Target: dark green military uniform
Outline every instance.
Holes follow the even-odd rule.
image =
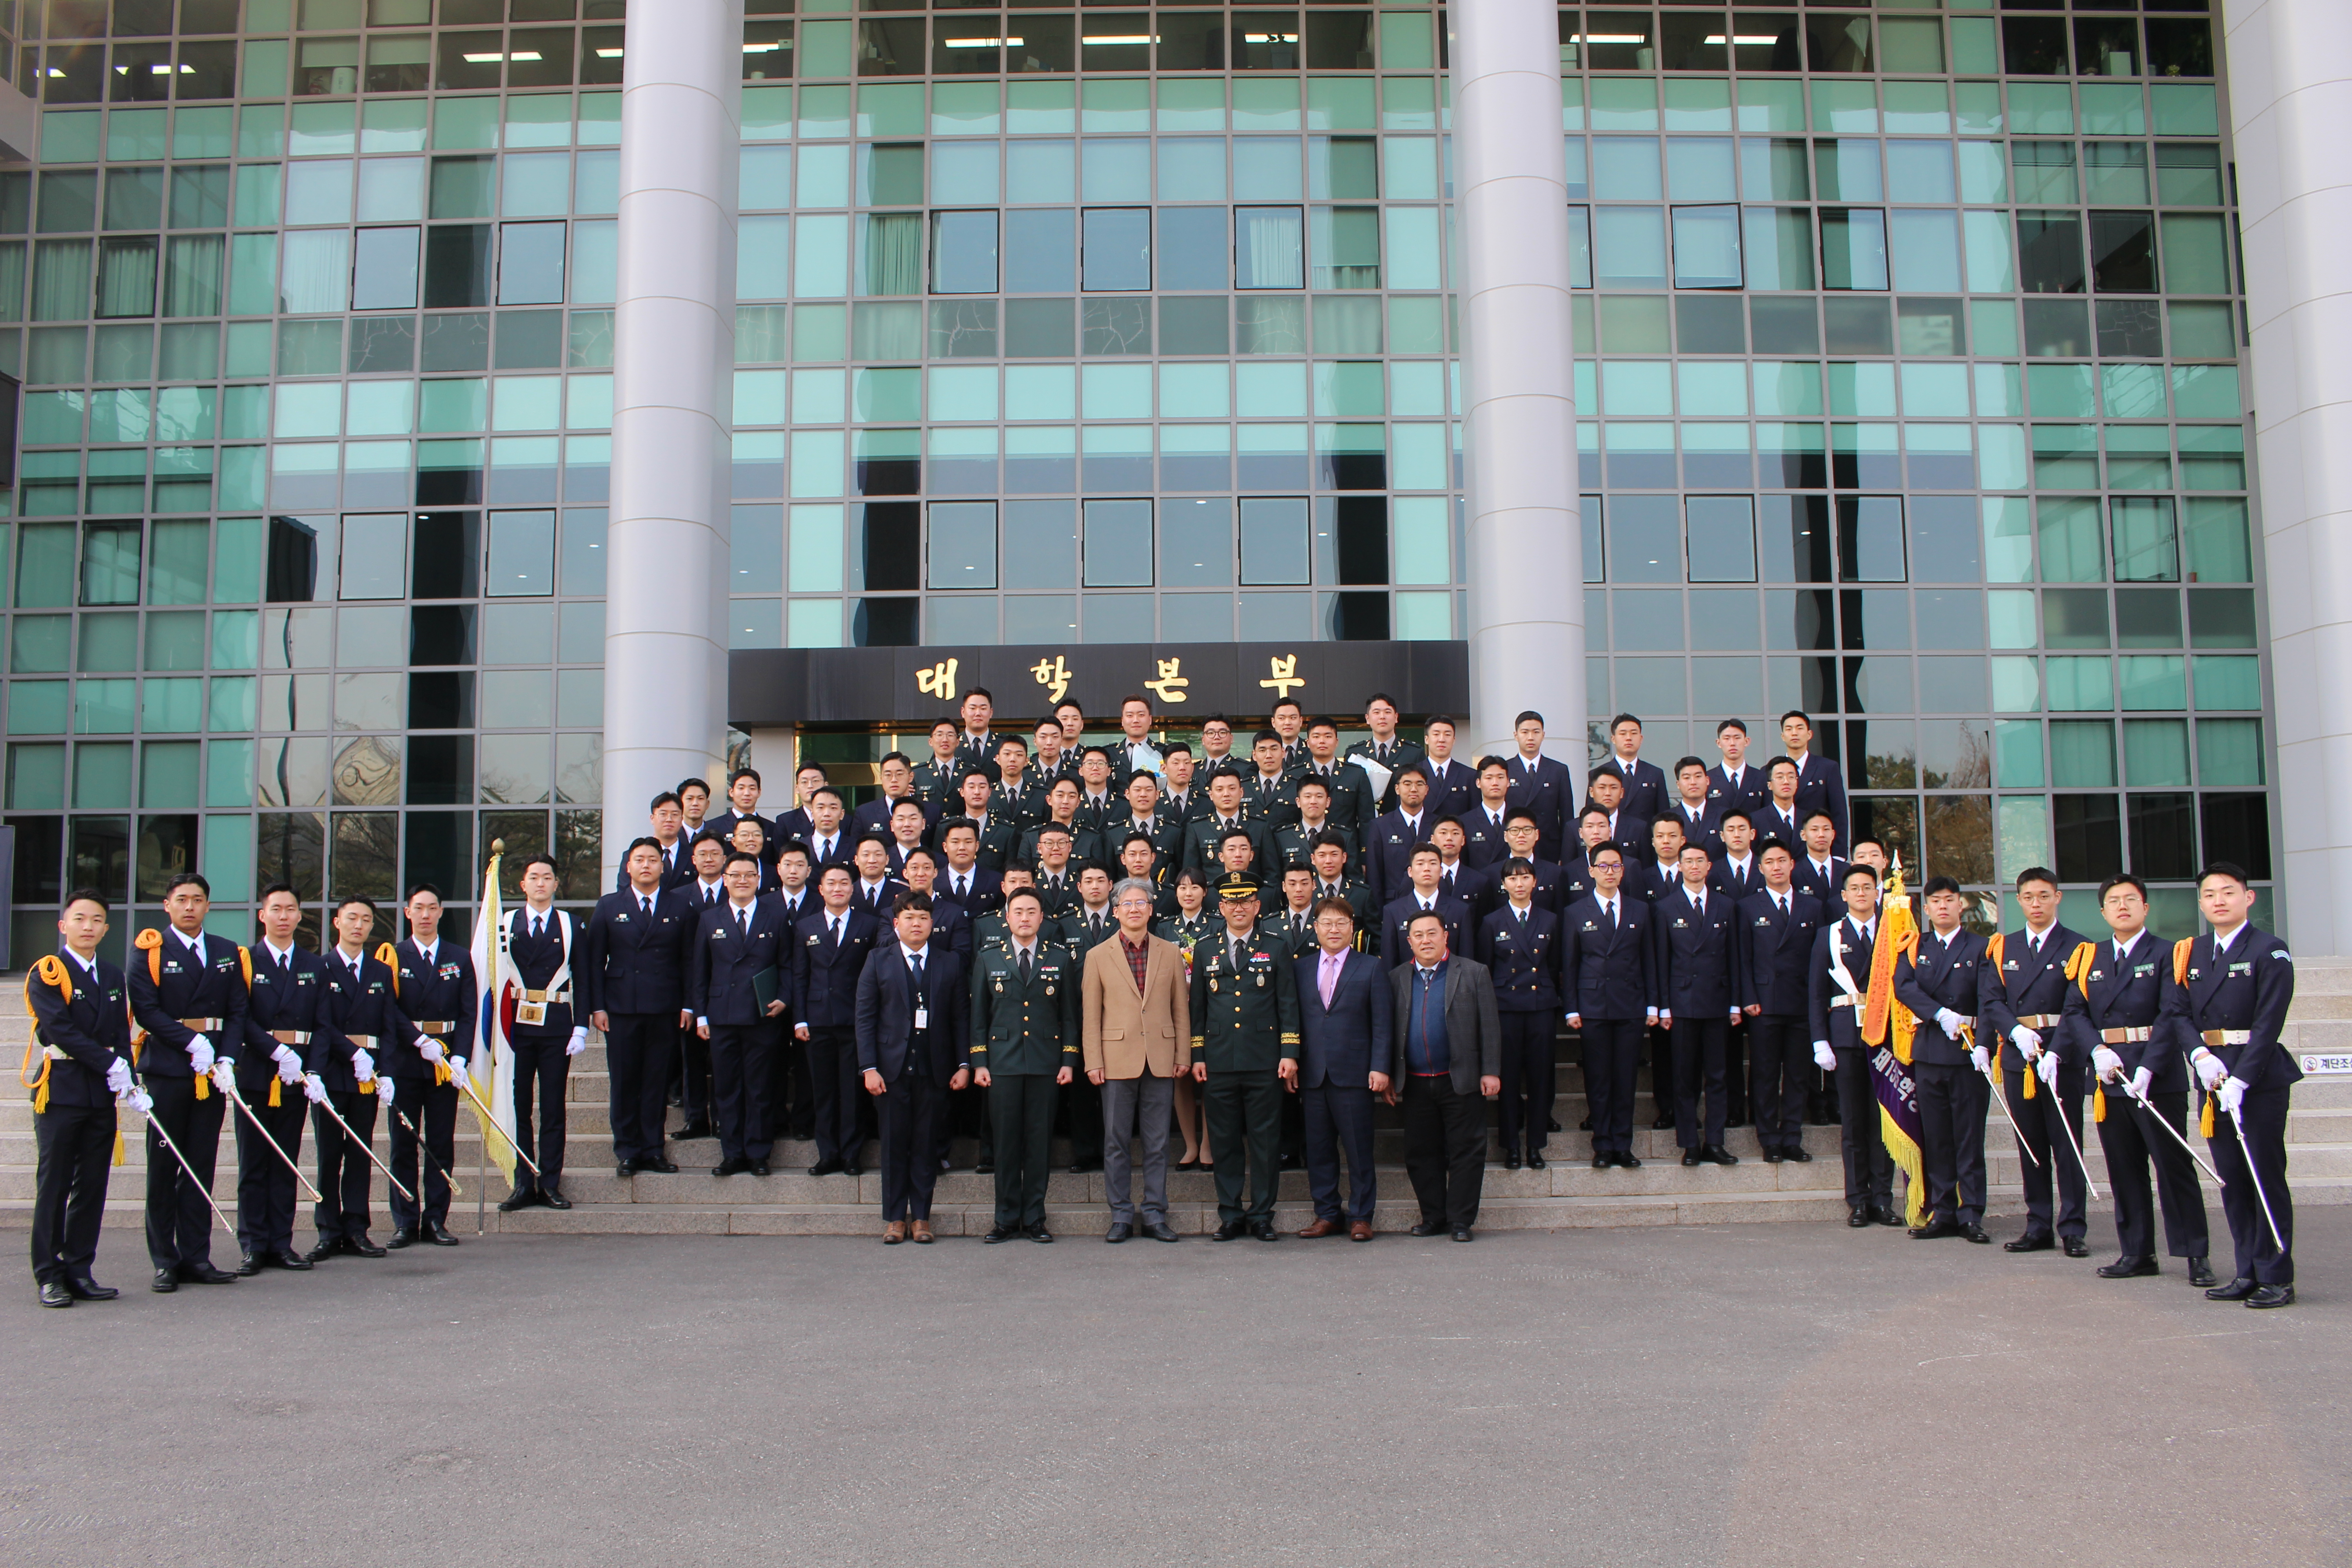
[[[978,827],[976,864],[984,868],[1001,872],[1014,858],[1020,847],[1021,826],[1012,817],[992,808],[985,826]],[[970,823],[973,820],[951,809],[940,821],[938,831],[942,840],[947,830],[959,822]]]
[[[1280,869],[1312,868],[1311,858],[1316,839],[1326,830],[1336,832],[1347,844],[1347,856],[1343,869],[1349,873],[1360,870],[1362,860],[1360,836],[1327,817],[1322,828],[1309,828],[1302,822],[1289,824],[1276,830],[1274,836],[1274,855]]]
[[[995,1163],[995,1230],[1043,1234],[1050,1164],[1050,1134],[1057,1094],[1056,1076],[1066,1067],[1078,1079],[1082,1066],[1078,967],[1071,949],[1041,934],[1027,975],[1011,942],[977,948],[972,960],[971,1065],[989,1071],[988,1100]]]
[[[1192,970],[1192,1058],[1208,1068],[1202,1094],[1207,1136],[1215,1152],[1215,1180],[1223,1236],[1231,1236],[1243,1227],[1271,1240],[1281,1127],[1281,1063],[1298,1055],[1300,1019],[1291,957],[1276,934],[1261,929],[1243,939],[1238,966],[1230,932],[1218,930],[1202,938],[1195,950]],[[1223,901],[1257,896],[1255,879],[1236,876],[1219,887]],[[1250,1180],[1249,1203],[1241,1201],[1245,1167]]]

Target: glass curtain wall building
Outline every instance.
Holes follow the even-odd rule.
[[[1575,266],[1574,364],[1582,471],[1589,708],[1643,715],[1653,759],[1712,751],[1713,722],[1807,710],[1856,791],[1856,826],[1979,889],[2043,862],[2073,887],[2128,868],[2161,884],[2159,924],[2188,930],[2187,878],[2212,856],[2273,875],[2261,551],[2250,507],[2241,289],[2217,20],[2198,5],[1912,4],[1559,7],[1557,34]],[[13,79],[40,110],[38,162],[0,176],[0,366],[22,377],[22,447],[7,542],[6,801],[22,942],[66,884],[105,886],[154,924],[163,878],[201,863],[236,936],[260,884],[388,900],[417,877],[469,899],[483,846],[554,849],[572,900],[593,897],[602,851],[604,634],[624,31],[617,0],[20,0]],[[1468,632],[1446,23],[1432,6],[980,8],[751,1],[743,30],[729,640],[736,647],[1464,637]]]

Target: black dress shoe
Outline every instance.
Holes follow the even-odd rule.
[[[1304,1168],[1304,1161],[1303,1154],[1297,1152],[1285,1152],[1278,1158],[1278,1168],[1285,1170],[1296,1170]]]
[[[1683,1151],[1680,1163],[1686,1167],[1696,1167],[1702,1163],[1702,1156],[1698,1148],[1695,1146]]]
[[[40,1283],[38,1289],[38,1300],[41,1307],[54,1309],[68,1309],[74,1306],[76,1298],[64,1282],[52,1280]]]
[[[307,1258],[290,1249],[271,1253],[262,1259],[265,1266],[289,1271],[309,1271],[315,1267]]]
[[[642,1158],[636,1162],[637,1170],[641,1173],[669,1174],[677,1173],[678,1167],[665,1157],[656,1156],[649,1158]]]
[[[1630,1170],[1640,1168],[1643,1161],[1626,1152],[1620,1152],[1612,1155],[1613,1162],[1618,1167]]]
[[[1020,1233],[1016,1226],[1000,1224],[992,1226],[982,1237],[984,1244],[997,1244],[1012,1239]]]
[[[1202,1168],[1199,1159],[1186,1159],[1176,1163],[1172,1168],[1178,1172],[1193,1172]]]
[[[345,1238],[344,1249],[355,1256],[372,1258],[381,1258],[386,1255],[386,1248],[373,1242],[364,1232],[357,1236]]]
[[[1526,1158],[1526,1167],[1530,1170],[1542,1170],[1547,1168],[1547,1163],[1540,1153],[1531,1152]]]
[[[1738,1156],[1732,1154],[1724,1147],[1717,1145],[1702,1145],[1699,1152],[1701,1159],[1705,1162],[1720,1166],[1735,1165],[1739,1163]]]
[[[862,1175],[862,1166],[856,1160],[845,1160],[840,1173],[852,1177],[857,1177]]]
[[[1898,1227],[1905,1226],[1906,1222],[1904,1215],[1887,1205],[1877,1205],[1873,1215],[1876,1223],[1883,1226]]]
[[[73,1298],[79,1300],[99,1301],[118,1299],[120,1292],[117,1289],[98,1285],[92,1278],[86,1274],[79,1277],[69,1276],[66,1281],[66,1288]]]
[[[386,1245],[387,1249],[392,1250],[404,1249],[416,1242],[416,1233],[413,1228],[402,1227],[394,1230],[391,1235]]]
[[[1468,1226],[1459,1226],[1452,1230],[1452,1239],[1457,1243],[1467,1243],[1474,1240],[1473,1229]]]
[[[341,1250],[340,1238],[322,1238],[310,1250],[303,1255],[306,1262],[315,1266],[337,1255]]]
[[[1269,1218],[1250,1222],[1248,1228],[1249,1234],[1255,1238],[1263,1242],[1273,1242],[1278,1239],[1277,1231]]]
[[[236,1282],[237,1277],[234,1272],[220,1269],[208,1262],[184,1267],[179,1272],[183,1282],[199,1284],[226,1284]]]
[[[2103,1266],[2096,1270],[2098,1277],[2105,1279],[2125,1279],[2157,1276],[2160,1271],[2154,1257],[2123,1257],[2111,1265]]]
[[[2242,1301],[2252,1296],[2258,1288],[2256,1282],[2248,1277],[2240,1276],[2233,1279],[2225,1285],[2207,1289],[2205,1293],[2209,1300],[2226,1301]]]
[[[1675,1119],[1671,1115],[1662,1115],[1654,1121],[1651,1130],[1657,1131],[1672,1130],[1675,1125]]]
[[[750,1173],[757,1177],[767,1177],[772,1174],[769,1163],[761,1159],[750,1162],[748,1168]]]
[[[179,1282],[175,1271],[170,1268],[159,1268],[154,1271],[151,1283],[151,1289],[155,1293],[171,1293],[176,1291]]]
[[[1990,1245],[1991,1238],[1979,1223],[1969,1222],[1960,1225],[1960,1233],[1966,1240],[1978,1245]]]
[[[808,1168],[808,1174],[814,1177],[841,1173],[844,1167],[839,1159],[821,1159]]]
[[[1249,1225],[1245,1220],[1236,1219],[1222,1223],[1211,1237],[1213,1241],[1223,1242],[1234,1240],[1249,1233]]]
[[[1051,1244],[1056,1239],[1043,1223],[1028,1229],[1026,1233],[1029,1239],[1035,1243]]]
[[[615,1178],[627,1179],[637,1173],[637,1167],[634,1161],[623,1160],[617,1163],[615,1168]]]
[[[1764,1163],[1781,1163],[1784,1157],[1781,1152],[1773,1148],[1766,1148],[1761,1152],[1760,1158]]]
[[[1420,1222],[1411,1226],[1409,1234],[1417,1237],[1425,1237],[1436,1236],[1444,1232],[1448,1228],[1441,1224]]]
[[[1606,1170],[1613,1167],[1614,1162],[1613,1157],[1606,1153],[1595,1152],[1591,1161],[1591,1167],[1595,1170]]]
[[[736,1157],[724,1157],[710,1170],[713,1179],[724,1178],[741,1173],[749,1167],[745,1162]]]
[[[438,1247],[447,1247],[460,1245],[459,1239],[449,1231],[445,1225],[436,1222],[427,1222],[422,1232],[422,1237],[427,1244]]]
[[[2215,1279],[2207,1258],[2199,1257],[2189,1259],[2189,1282],[2195,1288],[2202,1289],[2211,1287]]]
[[[1589,1132],[1592,1131],[1592,1121],[1589,1115],[1580,1120],[1578,1130],[1580,1131]],[[1557,1131],[1556,1126],[1553,1130]]]
[[[2084,1239],[2081,1237],[2068,1237],[2062,1239],[2062,1249],[2065,1257],[2072,1258],[2086,1258],[2089,1254],[2089,1249]]]
[[[1104,1240],[1109,1244],[1124,1243],[1135,1234],[1135,1226],[1129,1222],[1113,1222],[1105,1234]]]
[[[1146,1221],[1142,1227],[1143,1233],[1156,1241],[1166,1243],[1176,1243],[1181,1239],[1178,1233],[1164,1221]]]
[[[675,1140],[698,1140],[713,1138],[717,1135],[715,1128],[707,1121],[690,1121],[677,1131],[668,1135]]]
[[[2281,1285],[2263,1285],[2245,1299],[2245,1305],[2251,1309],[2265,1309],[2281,1308],[2292,1305],[2295,1300],[2293,1284]]]
[[[241,1277],[251,1277],[258,1273],[265,1265],[259,1254],[249,1251],[242,1254],[236,1271]]]
[[[1549,1132],[1556,1133],[1563,1131],[1561,1124],[1556,1117],[1547,1116],[1547,1129]]]
[[[541,1201],[544,1206],[558,1210],[570,1210],[574,1205],[557,1188],[550,1187],[541,1190]]]
[[[540,1201],[536,1188],[519,1188],[511,1193],[509,1198],[500,1201],[496,1206],[499,1213],[512,1213],[536,1205]]]
[[[974,1174],[993,1174],[995,1167],[992,1161],[984,1159],[976,1162],[973,1167]]]
[[[1741,1129],[1749,1125],[1749,1120],[1744,1116],[1727,1116],[1725,1124],[1727,1129]]]
[[[1516,1171],[1521,1169],[1523,1163],[1521,1158],[1517,1152],[1506,1152],[1502,1159],[1502,1167],[1507,1171]]]
[[[1941,1218],[1931,1218],[1927,1224],[1909,1230],[1910,1238],[1922,1240],[1947,1238],[1962,1234],[1961,1227],[1956,1221]]]
[[[2004,1250],[2012,1253],[2028,1253],[2054,1248],[2057,1245],[2054,1236],[2030,1232],[2019,1237],[2002,1244]]]
[[[1870,1213],[1866,1207],[1854,1207],[1850,1210],[1847,1223],[1849,1227],[1857,1228],[1866,1227],[1871,1222]]]
[[[1781,1157],[1788,1162],[1802,1163],[1811,1163],[1814,1157],[1801,1147],[1791,1147],[1782,1151]]]

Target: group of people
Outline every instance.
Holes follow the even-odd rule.
[[[1850,1225],[1898,1224],[1879,1080],[1891,1071],[1917,1107],[1923,1238],[1985,1236],[1985,1125],[1995,1100],[2017,1124],[2030,1217],[2010,1249],[2087,1252],[2081,1101],[2095,1093],[2123,1253],[2106,1275],[2155,1273],[2155,1212],[2194,1282],[2213,1286],[2193,1150],[2182,1131],[2194,1079],[2233,1240],[2236,1271],[2215,1297],[2277,1306],[2294,1299],[2284,1123],[2295,1063],[2279,1043],[2294,973],[2283,943],[2246,923],[2254,897],[2234,868],[2210,868],[2199,890],[2213,935],[2168,947],[2146,931],[2146,887],[2126,875],[2099,891],[2111,941],[2088,942],[2058,923],[2055,876],[2036,868],[2018,879],[2024,930],[1987,938],[1963,927],[1967,901],[1948,877],[1924,884],[1925,926],[1874,968],[1886,848],[1852,832],[1843,780],[1801,711],[1781,716],[1783,754],[1752,766],[1744,722],[1717,726],[1719,763],[1646,761],[1638,717],[1612,721],[1609,755],[1580,777],[1546,753],[1542,715],[1517,715],[1512,754],[1458,761],[1445,717],[1408,742],[1384,693],[1366,702],[1367,738],[1339,752],[1338,724],[1283,701],[1247,744],[1218,716],[1192,742],[1156,739],[1152,704],[1129,697],[1114,743],[1083,744],[1084,715],[1067,702],[1026,735],[997,731],[986,690],[931,727],[929,757],[885,756],[880,797],[853,808],[820,766],[798,769],[792,809],[763,818],[758,773],[735,770],[720,813],[700,779],[658,795],[609,893],[583,921],[554,907],[554,862],[530,858],[501,942],[512,976],[516,1183],[500,1208],[563,1207],[565,1077],[593,1026],[606,1043],[616,1173],[676,1173],[667,1141],[717,1138],[716,1178],[766,1175],[782,1137],[814,1142],[814,1175],[858,1172],[877,1147],[886,1243],[931,1241],[930,1204],[953,1137],[971,1137],[996,1190],[991,1240],[1047,1240],[1050,1139],[1066,1131],[1073,1171],[1103,1171],[1113,1240],[1179,1238],[1167,1221],[1167,1169],[1213,1169],[1221,1239],[1271,1238],[1279,1171],[1305,1165],[1316,1215],[1301,1236],[1374,1235],[1373,1102],[1399,1107],[1421,1234],[1473,1239],[1494,1100],[1505,1169],[1545,1167],[1561,1023],[1579,1037],[1594,1168],[1632,1167],[1636,1075],[1647,1055],[1656,1115],[1691,1166],[1736,1164],[1724,1133],[1752,1120],[1766,1161],[1806,1161],[1805,1122],[1840,1124]],[[92,894],[68,900],[62,949],[27,981],[45,1060],[35,1269],[52,1305],[84,1297],[118,1097],[149,1113],[149,1242],[158,1290],[381,1250],[368,1237],[369,1141],[380,1110],[391,1119],[392,1246],[446,1244],[451,1130],[473,1053],[476,981],[467,955],[437,942],[437,890],[410,890],[407,940],[365,952],[374,911],[359,900],[336,910],[331,954],[292,946],[300,910],[289,889],[267,889],[255,948],[205,935],[203,879],[182,877],[126,981],[95,954],[108,911]],[[238,1269],[210,1265],[208,1194],[224,1101],[239,1109]],[[319,1243],[297,1256],[289,1231],[304,1100],[314,1108]],[[1881,1041],[1890,1002],[1918,1025],[1894,1067]]]

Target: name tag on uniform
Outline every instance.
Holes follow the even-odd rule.
[[[913,1017],[913,1028],[919,1032],[928,1029],[928,1010],[927,1006],[918,1005],[914,1011]]]
[[[2231,975],[2240,974],[2251,974],[2253,965],[2251,960],[2230,963],[2227,973]]]
[[[2006,971],[2013,972],[2019,969],[2019,962],[2013,959],[2005,960],[2002,967]]]
[[[2104,972],[2096,968],[2089,972],[2088,979],[2095,982],[2102,980],[2105,977]]]
[[[2133,972],[2134,976],[2142,978],[2148,977],[2154,974],[2156,966],[2152,963],[2138,965]]]
[[[628,914],[624,913],[616,913],[614,918],[616,923],[625,923],[628,921],[630,918]]]

